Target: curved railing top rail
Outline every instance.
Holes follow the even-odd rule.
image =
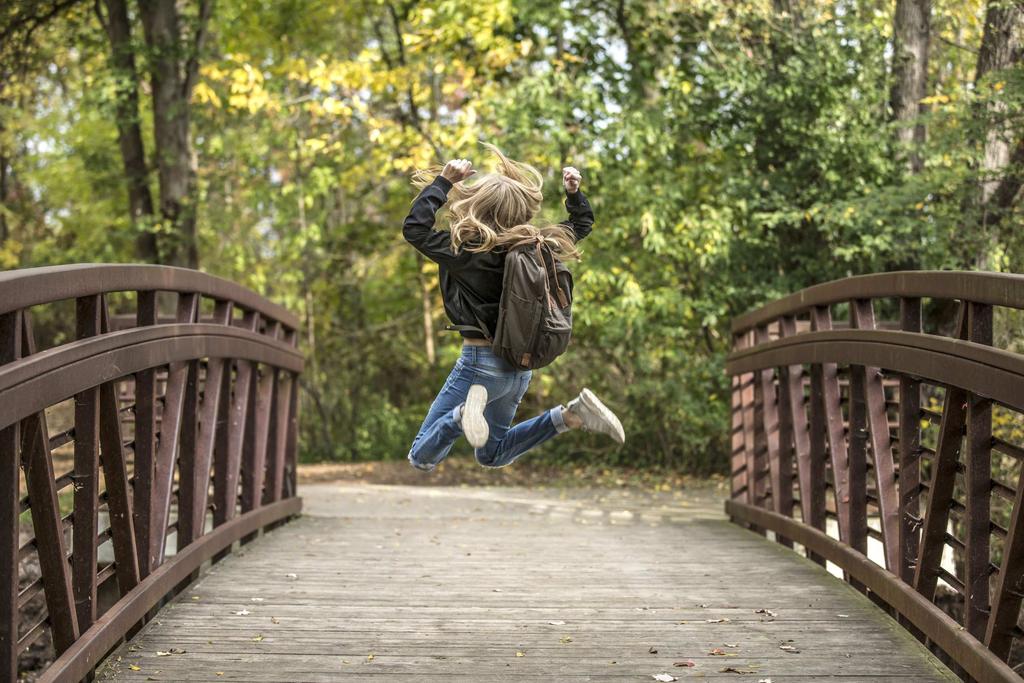
[[[299,326],[299,318],[287,309],[234,282],[199,271],[167,266],[136,264],[72,264],[0,272],[0,315],[40,304],[86,296],[125,291],[149,291],[194,292],[211,298],[232,301],[241,308],[257,312],[294,330]]]
[[[1024,275],[1000,273],[964,271],[895,271],[891,272],[848,277],[812,286],[735,317],[732,323],[732,333],[740,333],[773,321],[782,316],[798,314],[812,307],[847,302],[853,299],[877,299],[893,297],[912,297],[967,300],[990,305],[1013,308],[1024,308]]]

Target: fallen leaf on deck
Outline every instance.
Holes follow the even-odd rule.
[[[682,661],[673,662],[673,666],[678,667],[695,667],[695,662],[692,660],[686,660]]]
[[[651,654],[656,654],[659,652],[658,651],[655,647],[651,646],[648,652]]]
[[[732,643],[723,643],[724,648],[725,647],[734,648],[738,648],[740,644]]]
[[[219,676],[223,676],[225,672],[219,671],[214,673],[216,674],[214,675]]]
[[[373,653],[369,653],[367,657],[367,661],[372,661],[375,659],[375,655]]]
[[[667,673],[653,674],[652,678],[657,681],[664,683],[670,683],[679,679]]]
[[[757,614],[762,614],[769,617],[775,617],[778,615],[774,611],[767,609],[758,609],[753,611]]]
[[[847,614],[837,614],[837,617],[842,618],[849,618],[849,615]]]
[[[243,610],[233,612],[234,615],[242,616],[246,616],[250,614],[250,611],[246,609],[241,609]]]
[[[709,655],[716,656],[725,656],[728,654],[720,648],[714,648],[708,652]]]
[[[757,671],[752,669],[742,669],[734,667],[729,666],[724,668],[719,671],[721,673],[728,673],[739,674],[744,675],[757,673]]]
[[[256,602],[263,602],[264,600],[264,598],[258,597],[253,597],[252,596],[251,601]]]
[[[264,640],[264,636],[261,634],[257,634],[252,640],[255,642],[261,642]]]
[[[134,665],[129,665],[129,668],[133,671],[140,671],[141,669],[141,667]]]
[[[779,649],[792,654],[798,653],[801,651],[793,645],[783,644],[779,646]]]
[[[727,618],[721,618],[719,619],[708,619],[704,621],[707,623],[728,623],[731,621]]]
[[[187,651],[180,649],[176,648],[172,648],[168,651],[156,651],[157,656],[169,656],[177,654],[185,654]]]
[[[554,621],[549,621],[548,624],[553,625],[563,625],[567,622],[560,620],[556,620]]]
[[[567,644],[574,641],[572,639],[570,636],[566,635],[561,638],[560,641],[563,644]]]
[[[517,651],[515,654],[516,657],[525,657],[525,653],[521,651]]]
[[[289,579],[294,580],[298,578],[296,573],[288,573],[284,576]]]
[[[279,619],[275,617],[271,617],[271,622],[274,624],[278,624],[280,623]]]

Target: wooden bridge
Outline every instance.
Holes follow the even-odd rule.
[[[895,273],[852,278],[807,289],[734,320],[732,494],[723,506],[713,489],[677,495],[319,484],[296,489],[297,321],[289,312],[232,283],[192,271],[162,267],[90,265],[0,273],[0,578],[0,680],[18,680],[38,650],[52,647],[55,658],[35,680],[308,681],[407,679],[430,681],[536,680],[937,681],[943,680],[1018,681],[1018,621],[1024,587],[1024,355],[1005,331],[1020,328],[1024,277],[983,273]]]

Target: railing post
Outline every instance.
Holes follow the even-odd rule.
[[[96,620],[97,584],[96,580],[99,491],[99,386],[78,393],[75,397],[74,428],[74,472],[72,552],[73,583],[79,628],[84,631]],[[76,339],[84,339],[100,334],[103,297],[98,294],[76,299]]]
[[[929,495],[914,578],[914,588],[930,601],[934,599],[943,548],[945,547],[948,521],[966,419],[967,392],[957,387],[948,387],[945,392],[943,411],[929,489]],[[967,312],[965,302],[961,307],[957,322],[958,336],[965,339],[967,335]]]
[[[992,405],[990,400],[972,393],[967,396],[965,478],[966,487],[965,562],[964,590],[965,606],[965,627],[974,637],[983,638],[989,611],[991,488]],[[967,309],[968,340],[974,343],[991,345],[993,341],[993,313],[992,306],[970,302]]]
[[[20,612],[18,607],[19,577],[18,551],[20,546],[19,523],[20,511],[19,478],[19,422],[0,429],[0,679],[14,681],[18,679],[18,636]],[[21,357],[21,311],[15,311],[0,315],[0,365],[11,363]]]
[[[899,395],[899,438],[900,546],[899,569],[894,571],[906,582],[912,583],[918,554],[921,520],[920,514],[921,400],[920,381],[904,374],[900,376]],[[900,303],[900,322],[902,331],[920,333],[922,328],[921,298],[901,298]]]
[[[151,552],[155,530],[152,526],[153,498],[156,438],[156,370],[151,368],[135,373],[135,393],[133,510],[140,578],[145,578],[155,569]],[[153,291],[138,291],[137,297],[136,323],[138,327],[148,326],[157,324],[157,293]]]

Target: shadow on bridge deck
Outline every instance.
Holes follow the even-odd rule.
[[[319,484],[303,486],[306,514],[218,564],[109,659],[98,680],[165,681],[313,681],[402,679],[419,681],[584,680],[652,680],[654,674],[734,681],[959,681],[906,632],[853,589],[792,552],[725,521],[718,498],[701,493],[657,507],[636,494],[535,491],[512,489],[428,488]]]

